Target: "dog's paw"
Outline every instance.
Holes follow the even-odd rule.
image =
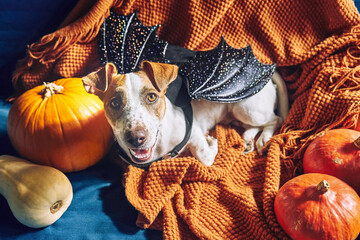
[[[190,149],[193,155],[201,162],[206,166],[210,166],[214,163],[216,156],[218,152],[218,148],[217,139],[210,136],[205,136],[207,137],[203,138],[204,141],[197,142],[197,144],[191,144]]]
[[[246,129],[243,135],[244,143],[244,152],[242,153],[246,154],[251,152],[254,151],[255,147],[255,138],[259,130],[256,128],[249,128],[247,129]]]
[[[218,143],[217,139],[211,136],[206,136],[206,141],[208,144],[208,151],[202,156],[201,160],[204,165],[209,166],[210,166],[214,163],[216,156],[218,152]]]
[[[260,135],[257,141],[256,142],[256,147],[257,151],[261,156],[264,152],[264,147],[266,144],[271,138],[273,134],[272,133],[272,132],[267,131],[263,131]]]
[[[206,138],[206,142],[207,142],[210,149],[215,150],[215,148],[217,153],[218,149],[218,140],[215,138],[209,135],[207,135]]]
[[[218,151],[217,147],[216,149],[208,149],[211,151],[198,153],[197,159],[201,162],[206,166],[210,166],[214,163],[216,156],[218,152]]]
[[[243,154],[246,154],[251,152],[254,151],[255,147],[254,146],[254,139],[247,139],[249,140],[245,140],[244,143],[244,149]]]

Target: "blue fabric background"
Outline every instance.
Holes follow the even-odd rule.
[[[22,240],[33,239],[39,240],[88,239],[100,240],[123,239],[135,240],[148,239],[162,239],[162,233],[158,231],[139,229],[136,225],[137,212],[127,201],[121,181],[123,173],[121,169],[105,159],[98,164],[83,171],[67,174],[73,186],[74,197],[71,205],[61,218],[51,226],[40,229],[32,229],[22,225],[14,218],[5,199],[0,195],[0,239],[18,239]],[[16,0],[1,0],[0,5],[0,155],[6,154],[17,155],[10,143],[7,134],[7,116],[11,105],[3,100],[12,94],[11,75],[18,59],[24,56],[26,45],[36,41],[42,36],[47,33],[53,32],[76,3],[76,1],[68,0]],[[355,4],[360,8],[360,0],[355,0]]]
[[[121,183],[123,171],[105,159],[97,165],[83,171],[67,174],[72,184],[74,192],[73,200],[69,208],[59,220],[49,227],[38,229],[33,229],[20,224],[13,216],[4,197],[0,196],[0,239],[18,239],[22,240],[33,239],[39,240],[72,239],[77,240],[94,239],[127,239],[131,240],[154,239],[162,239],[162,233],[154,230],[142,230],[136,226],[137,211],[133,208],[127,200]],[[15,68],[16,61],[25,55],[26,45],[33,43],[46,34],[54,31],[77,2],[72,0],[16,0],[1,0],[0,5],[0,155],[6,154],[17,155],[10,143],[7,134],[7,116],[11,105],[4,100],[12,94],[11,75]]]

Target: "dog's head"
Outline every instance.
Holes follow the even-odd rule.
[[[86,90],[91,93],[98,95],[103,101],[106,116],[113,130],[115,136],[119,144],[135,164],[146,164],[160,157],[155,151],[157,143],[158,134],[166,109],[165,93],[168,85],[175,79],[177,75],[178,67],[174,65],[144,61],[141,65],[140,71],[134,73],[124,74],[118,74],[115,65],[109,63],[103,68],[84,77],[83,82]]]

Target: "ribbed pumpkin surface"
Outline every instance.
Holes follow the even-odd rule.
[[[13,145],[22,156],[34,162],[54,167],[65,172],[78,171],[86,168],[98,162],[106,153],[111,143],[112,135],[111,128],[108,123],[105,116],[102,102],[97,96],[87,93],[80,78],[70,78],[66,79],[62,79],[52,82],[63,87],[60,93],[54,94],[45,99],[43,92],[44,86],[38,86],[26,92],[16,99],[10,110],[8,118],[8,134]]]

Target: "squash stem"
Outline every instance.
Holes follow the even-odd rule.
[[[53,215],[54,214],[58,211],[60,210],[63,205],[63,204],[62,200],[60,200],[56,202],[50,207],[50,211]]]
[[[326,193],[330,188],[330,184],[325,180],[323,180],[316,186],[318,187],[316,187],[318,191],[322,194]]]
[[[353,143],[354,145],[357,149],[360,149],[360,137],[358,137]]]
[[[40,94],[42,94],[44,99],[46,99],[55,94],[58,94],[62,92],[63,88],[63,86],[57,85],[54,83],[48,83],[44,82],[44,89],[41,90]]]

